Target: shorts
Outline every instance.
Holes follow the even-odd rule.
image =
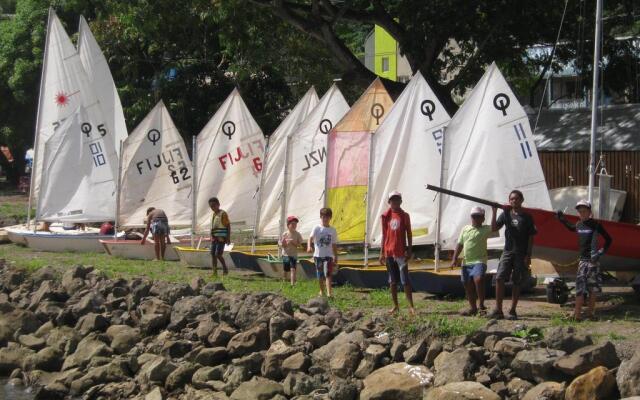
[[[473,264],[463,265],[461,271],[461,278],[463,285],[477,277],[481,277],[485,275],[487,269],[487,265],[483,263],[475,263]]]
[[[211,255],[218,256],[219,256],[223,255],[225,246],[225,241],[220,241],[219,238],[213,238],[213,239],[210,246],[210,251]]]
[[[168,235],[170,231],[168,223],[169,222],[165,219],[153,219],[150,225],[150,230],[152,234],[152,235],[156,236],[157,235]]]
[[[323,279],[332,276],[334,262],[332,257],[314,257],[316,270],[316,274],[318,279]]]
[[[404,286],[407,285],[412,288],[413,288],[410,280],[407,262],[405,257],[387,257],[386,262],[386,266],[388,274],[388,280],[389,284],[396,284],[400,283]]]
[[[287,272],[291,271],[292,269],[295,270],[296,268],[297,262],[297,258],[289,256],[283,256],[282,258],[284,271]]]
[[[507,282],[511,277],[511,282],[515,285],[520,285],[523,281],[527,273],[528,267],[525,263],[526,256],[523,254],[519,254],[514,252],[504,251],[500,259],[498,269],[496,275],[496,279],[501,279]]]
[[[579,263],[576,281],[576,296],[582,296],[580,295],[588,296],[590,292],[599,293],[602,291],[601,286],[602,279],[600,273],[599,263],[588,260],[580,260]]]

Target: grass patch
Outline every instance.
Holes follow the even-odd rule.
[[[24,222],[27,218],[27,206],[21,203],[7,202],[2,202],[0,205],[0,219],[6,220],[13,219]],[[31,216],[35,215],[35,210],[32,209]]]
[[[467,335],[476,331],[486,324],[486,319],[475,317],[453,317],[449,315],[441,315],[429,313],[428,314],[418,315],[415,319],[406,320],[402,318],[395,319],[392,324],[393,329],[400,330],[411,336],[419,336],[423,333],[430,332],[444,338]]]

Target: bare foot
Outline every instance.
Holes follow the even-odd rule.
[[[409,314],[414,317],[416,316],[416,312],[414,308],[412,307],[410,307],[409,310]]]
[[[388,311],[389,314],[392,315],[398,314],[399,309],[396,307],[395,307]]]

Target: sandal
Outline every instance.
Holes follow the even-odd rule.
[[[476,309],[466,309],[459,312],[460,317],[461,316],[474,316],[478,314],[478,310]]]

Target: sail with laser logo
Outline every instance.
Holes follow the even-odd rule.
[[[437,209],[436,197],[424,189],[427,184],[439,185],[440,179],[442,140],[446,126],[451,118],[419,71],[407,85],[384,121],[373,135],[371,169],[368,195],[369,201],[369,215],[367,219],[369,236],[369,241],[373,247],[380,247],[382,235],[380,217],[388,208],[388,192],[397,191],[402,193],[403,201],[402,208],[410,214],[413,233],[413,244],[433,244],[435,240]]]
[[[284,203],[282,219],[289,214],[299,217],[298,230],[305,238],[318,223],[319,210],[324,206],[326,176],[327,142],[328,134],[349,110],[349,105],[335,83],[325,94],[317,105],[301,125],[296,133],[290,137],[286,156],[284,198],[282,199]]]
[[[331,131],[328,138],[327,165],[327,192],[326,203],[333,211],[332,225],[336,228],[339,240],[343,242],[364,242],[365,234],[366,204],[371,136],[382,123],[391,109],[393,101],[384,87],[380,79],[376,79],[367,89],[344,117]]]
[[[494,62],[487,70],[468,98],[449,123],[446,133],[444,147],[443,181],[446,189],[501,203],[506,203],[510,192],[515,189],[522,191],[525,198],[524,206],[551,210],[551,204],[545,179],[538,156],[527,115]],[[443,196],[442,211],[441,246],[445,249],[454,249],[461,228],[469,223],[469,212],[474,203],[452,196]],[[498,247],[505,241],[503,237],[489,240],[491,247]],[[486,210],[489,219],[491,210]]]
[[[146,209],[152,207],[164,210],[171,226],[187,226],[191,225],[192,209],[192,184],[194,179],[192,167],[184,141],[164,104],[161,100],[134,130],[124,142],[121,165],[119,225],[126,227],[140,227],[145,225]]]
[[[227,211],[233,227],[248,228],[253,226],[257,204],[257,193],[265,145],[265,140],[262,132],[241,97],[237,89],[234,89],[197,137],[196,171],[197,213],[198,230],[208,230],[210,226],[211,211],[207,202],[210,197],[218,197],[222,208]]]

